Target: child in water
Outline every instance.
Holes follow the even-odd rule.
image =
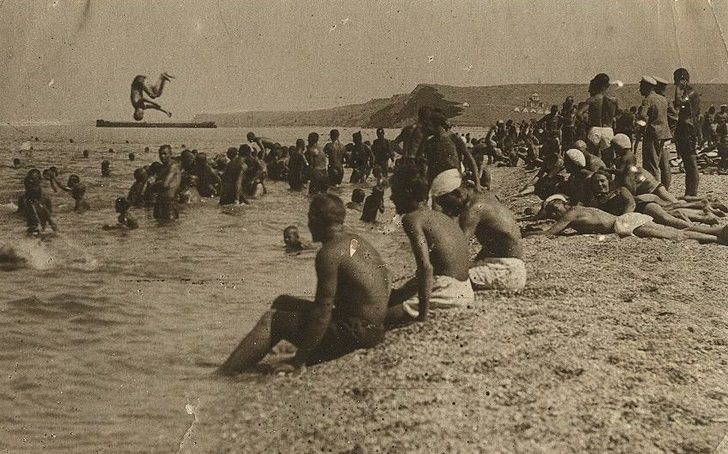
[[[285,249],[286,253],[292,254],[296,254],[302,251],[310,248],[310,246],[306,244],[300,239],[298,227],[291,225],[285,228],[283,232],[283,236],[285,245]]]
[[[351,198],[351,202],[347,203],[346,208],[358,211],[362,211],[363,206],[366,196],[364,190],[357,188],[352,193]]]
[[[49,197],[42,193],[40,172],[31,170],[26,177],[24,181],[25,191],[21,196],[18,202],[18,212],[24,216],[26,220],[28,234],[37,235],[49,225],[53,231],[57,231],[57,226],[51,217],[52,211],[52,205]]]
[[[107,160],[103,160],[101,163],[101,171],[102,177],[110,177],[111,175],[110,162]]]
[[[118,223],[114,226],[106,225],[102,226],[104,230],[123,229],[133,230],[138,228],[138,223],[134,217],[129,212],[131,206],[126,198],[120,197],[115,200],[115,211],[120,214],[117,219]]]
[[[72,197],[75,201],[74,211],[79,212],[84,212],[90,209],[89,203],[85,200],[86,186],[81,181],[79,176],[73,174],[68,177],[67,185],[64,185],[58,181],[54,175],[52,180],[60,189],[71,193]]]
[[[377,185],[372,190],[372,194],[366,198],[362,212],[361,221],[368,223],[372,223],[376,222],[377,212],[384,213],[384,187],[381,185]]]
[[[143,167],[135,169],[134,173],[135,181],[130,188],[127,198],[128,201],[132,206],[141,207],[145,205],[145,200],[144,195],[148,185],[148,176],[144,168]]]

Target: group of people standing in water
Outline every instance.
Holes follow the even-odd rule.
[[[500,124],[490,130],[484,142],[457,135],[442,110],[422,105],[415,122],[390,141],[382,128],[371,145],[357,131],[348,145],[341,144],[339,130],[333,129],[323,147],[316,132],[289,148],[249,132],[247,142],[211,159],[201,152],[185,149],[175,158],[169,145],[159,147],[159,161],[135,170],[133,183],[127,197],[115,200],[121,228],[135,228],[138,224],[129,211],[130,207],[153,206],[153,217],[164,223],[177,219],[177,205],[193,203],[203,197],[219,197],[220,205],[250,204],[249,199],[266,194],[265,180],[287,181],[292,191],[302,191],[307,183],[310,196],[308,226],[314,242],[322,242],[314,263],[318,281],[314,302],[281,295],[218,370],[227,375],[254,367],[280,340],[288,340],[298,347],[294,357],[276,367],[285,371],[379,344],[387,328],[426,319],[430,308],[466,307],[474,302],[474,291],[491,289],[518,292],[527,284],[521,230],[513,213],[489,190],[492,183],[487,167],[499,155],[488,149],[506,141],[511,128]],[[577,106],[569,99],[563,110],[575,116],[573,125],[556,109],[532,126],[540,128],[538,139],[529,125],[523,131],[533,148],[530,153],[535,174],[520,195],[535,193],[543,200],[540,211],[530,218],[538,223],[525,228],[522,235],[557,235],[569,227],[579,232],[674,239],[693,239],[707,243],[728,243],[728,231],[717,222],[728,214],[728,207],[716,201],[697,197],[697,178],[689,176],[685,196],[679,199],[669,192],[669,177],[664,170],[665,140],[673,136],[684,162],[695,153],[699,95],[688,85],[687,70],[675,71],[674,130],[670,129],[668,101],[659,91],[656,78],[644,77],[639,88],[645,98],[642,167],[636,165],[633,133],[614,132],[622,113],[618,99],[609,93],[609,76],[598,73],[589,84],[589,99]],[[362,219],[371,223],[384,208],[384,195],[387,188],[411,247],[417,266],[416,274],[399,288],[391,288],[390,275],[380,255],[366,239],[343,228],[347,212],[362,211]],[[75,174],[62,186],[54,168],[42,173],[32,169],[25,180],[26,191],[17,204],[33,233],[48,224],[53,228],[51,203],[40,187],[44,177],[53,188],[71,192],[79,212],[85,209],[85,187]],[[350,182],[360,185],[373,175],[377,181],[369,198],[356,186],[349,205],[328,190],[342,183],[347,165],[350,169]],[[290,225],[283,234],[288,249],[299,250],[303,247],[296,228]],[[468,239],[474,235],[481,247],[472,261],[469,254]],[[556,222],[543,229],[543,219]]]

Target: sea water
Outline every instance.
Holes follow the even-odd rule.
[[[212,156],[244,142],[247,128],[183,129],[118,129],[83,126],[6,127],[0,127],[0,245],[24,258],[25,262],[0,272],[0,450],[37,452],[41,449],[80,452],[175,452],[192,420],[190,409],[205,402],[207,396],[230,393],[230,383],[211,375],[277,295],[283,292],[312,299],[315,289],[314,252],[289,257],[283,252],[282,229],[291,223],[300,227],[303,239],[311,239],[306,227],[308,200],[306,193],[289,191],[286,183],[268,183],[269,194],[233,212],[222,210],[214,199],[183,209],[178,223],[159,227],[146,209],[134,210],[141,227],[134,231],[103,231],[103,224],[115,224],[114,198],[127,195],[135,168],[156,161],[158,146],[169,143],[178,155],[183,144]],[[42,240],[26,238],[24,222],[13,211],[25,175],[31,166],[41,169],[56,165],[63,181],[75,172],[87,186],[87,197],[92,209],[84,214],[75,213],[70,195],[45,189],[51,195],[60,234]],[[408,242],[392,220],[395,212],[387,200],[387,209],[375,226],[360,223],[358,213],[348,212],[347,225],[373,242],[387,263],[402,263],[402,257],[410,253]],[[325,142],[329,128],[253,128],[259,134],[288,145],[316,130]],[[348,201],[353,187],[347,183],[332,191]],[[111,161],[112,177],[101,178],[100,161]],[[358,129],[339,128],[345,141]],[[12,169],[12,158],[20,156],[25,167]],[[365,140],[374,140],[374,130],[362,130]],[[412,270],[389,269],[396,277]],[[135,152],[137,161],[129,162],[128,153]],[[387,130],[387,137],[394,138],[397,131]],[[81,157],[84,149],[91,150],[88,158]]]

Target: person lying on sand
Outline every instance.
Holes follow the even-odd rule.
[[[132,82],[130,95],[131,103],[134,109],[133,118],[137,121],[141,121],[144,116],[145,109],[152,109],[160,111],[171,117],[171,113],[163,109],[159,104],[144,97],[146,93],[152,100],[161,96],[165,83],[174,78],[164,71],[160,76],[156,84],[151,84],[144,75],[137,75]]]
[[[474,301],[474,294],[470,281],[468,271],[470,265],[467,240],[463,232],[453,220],[443,213],[430,209],[427,204],[429,187],[427,179],[419,173],[414,161],[410,160],[401,164],[396,168],[391,180],[391,200],[395,203],[396,213],[402,215],[402,225],[410,241],[417,265],[416,276],[399,289],[393,290],[387,313],[387,324],[395,324],[417,320],[422,322],[426,319],[429,308],[445,308],[466,306]]]
[[[728,244],[728,226],[724,227],[715,235],[686,230],[681,230],[652,222],[652,217],[639,213],[627,213],[620,216],[616,216],[596,208],[570,205],[562,194],[557,194],[549,198],[544,202],[543,211],[546,216],[558,221],[548,229],[536,232],[528,232],[527,236],[538,235],[545,235],[553,237],[561,233],[567,228],[571,228],[582,234],[608,234],[617,233],[620,237],[635,236],[642,238],[659,238],[680,241],[687,239],[693,239],[703,243],[713,243]]]
[[[285,252],[289,254],[295,254],[299,253],[304,250],[310,249],[310,245],[303,242],[300,238],[298,227],[291,225],[285,228],[283,232],[283,236],[285,247]]]
[[[585,205],[597,208],[616,216],[620,216],[632,212],[642,213],[651,217],[655,223],[672,227],[683,230],[684,229],[717,235],[722,227],[709,227],[697,225],[688,220],[674,216],[667,211],[659,204],[652,201],[643,200],[637,201],[623,186],[610,191],[609,186],[609,177],[604,171],[593,173],[589,181],[591,196]]]
[[[525,287],[526,279],[526,269],[523,260],[523,247],[521,243],[521,232],[511,211],[500,202],[491,192],[478,192],[471,188],[461,187],[439,198],[438,202],[445,214],[458,219],[459,224],[466,238],[476,237],[482,246],[468,272],[474,290],[490,290],[497,289],[519,291]]]
[[[314,302],[286,295],[279,296],[253,329],[242,341],[218,370],[219,374],[232,375],[254,367],[280,340],[286,340],[297,346],[297,352],[291,360],[278,366],[277,371],[289,371],[305,365],[333,359],[361,348],[371,348],[384,340],[384,323],[389,295],[389,282],[388,271],[378,252],[364,238],[344,231],[346,210],[340,198],[330,194],[320,194],[312,197],[308,215],[308,224],[314,241],[323,243],[315,258],[316,273],[318,282]]]

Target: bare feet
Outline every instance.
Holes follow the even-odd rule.
[[[166,72],[164,72],[161,74],[162,78],[167,79],[169,81],[175,78],[175,77],[171,75]]]

